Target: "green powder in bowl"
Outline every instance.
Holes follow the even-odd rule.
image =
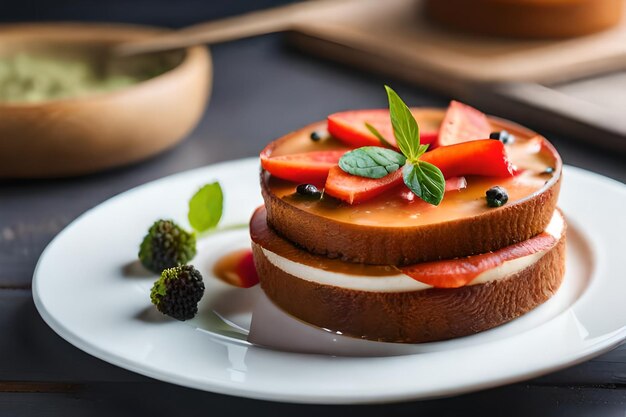
[[[39,56],[24,53],[0,58],[0,101],[13,102],[37,102],[114,91],[141,82],[165,71],[156,66],[149,72],[144,71],[123,73],[108,73],[103,75],[93,63],[86,59],[62,57]]]

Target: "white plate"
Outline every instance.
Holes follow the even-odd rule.
[[[155,278],[141,273],[134,264],[138,244],[150,224],[157,218],[172,218],[186,225],[187,200],[199,186],[218,179],[225,190],[225,214],[222,225],[245,222],[261,200],[258,185],[258,159],[245,159],[198,169],[165,178],[121,194],[82,215],[57,236],[45,250],[37,266],[33,280],[33,294],[36,305],[44,320],[67,341],[96,357],[147,376],[208,391],[255,398],[304,403],[366,403],[447,396],[518,381],[569,366],[611,349],[626,338],[626,285],[624,265],[626,187],[617,182],[570,166],[566,168],[560,202],[569,222],[567,270],[564,284],[554,298],[522,318],[478,335],[442,342],[419,345],[399,345],[351,339],[302,324],[273,307],[258,288],[245,290],[226,286],[211,275],[211,263],[225,252],[250,245],[246,230],[218,234],[202,240],[194,264],[204,273],[207,290],[196,319],[181,323],[156,314],[149,300],[149,290]],[[252,322],[251,343],[246,340]]]

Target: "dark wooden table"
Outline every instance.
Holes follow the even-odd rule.
[[[256,155],[266,142],[311,121],[324,118],[329,112],[349,108],[386,106],[383,83],[390,83],[412,105],[444,106],[448,99],[415,89],[402,83],[369,75],[315,60],[284,47],[280,36],[270,36],[214,47],[215,84],[212,100],[200,125],[186,141],[172,151],[141,164],[85,177],[61,180],[0,182],[0,416],[65,416],[236,415],[246,412],[255,415],[292,414],[306,416],[337,416],[358,412],[365,416],[385,413],[402,415],[435,414],[439,415],[576,416],[626,416],[626,349],[620,348],[593,360],[559,372],[526,382],[449,399],[371,406],[305,406],[249,400],[191,390],[146,378],[108,364],[84,353],[64,341],[45,325],[33,305],[30,288],[34,266],[45,245],[65,226],[84,211],[127,189],[173,173],[225,160]],[[626,181],[624,161],[610,154],[595,152],[559,136],[551,136],[567,163],[598,172],[621,181]]]

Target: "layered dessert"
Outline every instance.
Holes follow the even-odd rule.
[[[300,320],[340,334],[380,341],[412,343],[442,340],[473,334],[503,324],[529,311],[549,299],[559,287],[563,277],[566,225],[562,213],[556,208],[561,176],[561,159],[552,145],[540,135],[511,122],[491,117],[454,100],[447,109],[410,108],[389,88],[390,109],[349,111],[330,115],[326,121],[314,123],[270,143],[261,154],[261,186],[265,205],[257,209],[250,222],[254,259],[263,291],[279,307]]]

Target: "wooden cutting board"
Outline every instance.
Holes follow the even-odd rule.
[[[564,40],[523,40],[480,37],[450,32],[428,22],[421,13],[422,0],[363,0],[346,2],[339,7],[319,11],[310,20],[298,23],[291,34],[290,41],[297,46],[313,54],[340,61],[360,68],[390,75],[483,107],[487,111],[504,108],[506,114],[498,113],[525,123],[524,114],[532,114],[532,122],[548,129],[556,128],[553,121],[559,120],[558,130],[585,140],[591,134],[602,133],[606,138],[601,141],[595,140],[595,144],[626,152],[626,121],[613,116],[626,113],[626,106],[622,107],[623,102],[616,98],[587,100],[580,97],[594,96],[593,92],[580,94],[580,88],[575,88],[577,95],[568,94],[564,85],[584,78],[626,69],[626,17],[616,28],[589,36]],[[609,94],[619,94],[618,86],[613,90],[604,83],[603,89]],[[542,103],[544,99],[556,100],[558,107],[552,103]],[[587,83],[585,88],[594,90],[594,83]]]

